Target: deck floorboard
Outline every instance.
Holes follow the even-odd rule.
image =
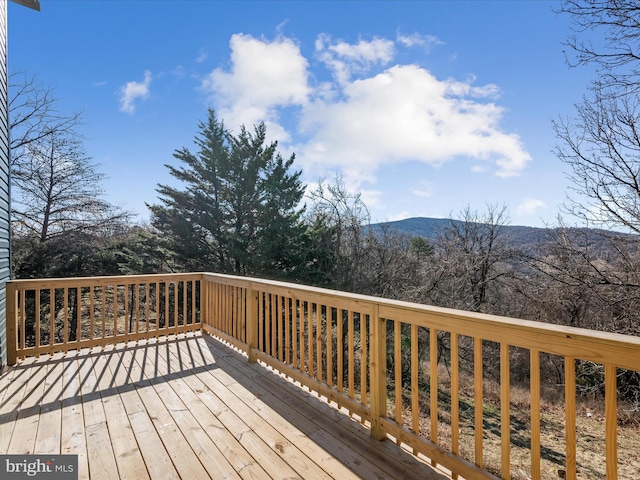
[[[84,479],[234,479],[411,479],[444,480],[449,478],[390,442],[379,442],[372,439],[367,428],[309,392],[262,365],[248,363],[245,356],[210,336],[197,333],[82,352],[28,359],[6,370],[0,377],[0,454],[77,454],[79,458],[79,478]]]

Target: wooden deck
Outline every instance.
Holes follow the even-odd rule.
[[[390,441],[377,442],[370,437],[366,427],[288,380],[259,364],[250,364],[244,356],[208,335],[190,334],[114,348],[30,359],[6,370],[0,377],[0,454],[79,454],[79,478],[184,479],[327,479],[449,479],[446,475],[433,469]]]

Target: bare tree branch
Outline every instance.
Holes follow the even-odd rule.
[[[568,49],[564,54],[570,66],[583,66],[592,64],[596,66],[599,79],[594,84],[617,96],[635,94],[640,90],[640,62],[640,6],[636,0],[565,0],[557,12],[571,16],[574,33],[564,42]],[[596,34],[596,40],[591,40]]]
[[[40,82],[36,76],[23,71],[19,71],[9,74],[9,91],[10,145],[12,162],[18,162],[24,153],[23,149],[31,143],[39,141],[55,132],[60,134],[74,131],[83,122],[81,113],[64,114],[57,109],[58,101],[54,94],[54,89]]]

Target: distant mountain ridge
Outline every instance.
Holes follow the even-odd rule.
[[[439,218],[421,217],[415,217],[406,219],[388,222],[378,223],[371,226],[374,231],[384,228],[389,228],[403,234],[422,237],[433,240],[437,238],[439,232],[453,222],[462,224],[461,220],[455,220]],[[537,227],[505,225],[503,231],[506,236],[513,247],[518,247],[538,245],[546,241],[554,229]],[[581,229],[576,227],[575,230],[580,231],[586,230],[595,234],[605,230],[593,229]]]

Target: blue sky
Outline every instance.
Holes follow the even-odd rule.
[[[83,111],[86,124],[82,127],[87,152],[109,178],[104,183],[107,199],[138,214],[141,221],[149,217],[144,203],[157,203],[156,184],[173,183],[164,164],[174,164],[173,151],[192,144],[198,125],[212,106],[232,131],[264,120],[284,155],[296,152],[296,164],[309,186],[323,178],[330,180],[339,172],[352,192],[361,192],[375,222],[418,216],[445,217],[457,214],[467,206],[483,212],[487,204],[508,205],[511,224],[540,226],[554,222],[569,186],[564,165],[551,153],[556,141],[550,120],[573,113],[573,104],[580,101],[592,73],[584,69],[569,69],[564,61],[562,42],[569,33],[569,19],[552,12],[555,1],[195,1],[41,0],[41,13],[9,3],[9,70],[27,70],[54,87],[63,111]]]

